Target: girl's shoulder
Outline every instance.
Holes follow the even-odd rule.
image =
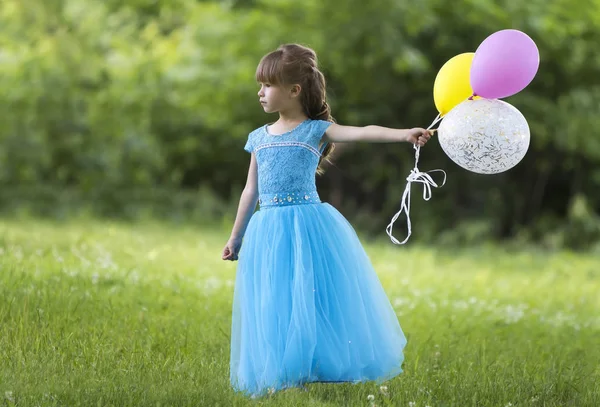
[[[305,129],[303,137],[304,141],[312,145],[317,146],[319,145],[324,134],[328,127],[333,123],[328,121],[320,120],[309,120]]]
[[[333,122],[321,120],[310,120],[310,131],[314,133],[318,136],[321,137],[323,134],[327,129]]]
[[[311,119],[307,119],[294,129],[287,133],[284,138],[287,141],[294,141],[310,145],[317,148],[326,130],[332,123],[327,121]]]
[[[247,139],[246,144],[243,149],[247,151],[247,152],[252,153],[257,145],[259,144],[260,136],[261,133],[263,132],[266,125],[264,125],[254,130],[249,133]]]

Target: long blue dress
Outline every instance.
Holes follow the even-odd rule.
[[[321,202],[315,186],[315,173],[320,155],[319,144],[330,122],[307,120],[285,134],[272,136],[265,126],[251,132],[244,150],[255,153],[258,166],[259,210],[253,214],[247,228],[239,256],[233,304],[230,369],[230,379],[234,389],[253,396],[311,382],[340,382],[383,381],[400,374],[406,340],[396,315],[366,254],[353,228],[337,210],[327,203]]]

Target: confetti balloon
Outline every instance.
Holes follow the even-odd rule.
[[[472,172],[483,174],[496,174],[509,170],[520,162],[527,152],[530,142],[530,133],[528,124],[524,116],[513,106],[503,101],[494,99],[479,99],[465,101],[458,105],[447,114],[438,129],[438,138],[444,152],[458,165]]]

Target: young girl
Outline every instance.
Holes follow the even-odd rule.
[[[233,307],[231,345],[230,378],[234,389],[256,396],[310,382],[339,382],[382,381],[400,374],[406,340],[395,313],[353,228],[337,210],[320,200],[315,185],[315,173],[333,148],[333,142],[408,142],[423,146],[432,135],[425,129],[398,130],[376,126],[354,127],[334,124],[326,98],[326,86],[323,74],[318,70],[316,52],[303,46],[293,44],[283,46],[263,57],[256,71],[259,102],[266,113],[279,113],[279,120],[250,132],[245,148],[251,155],[250,167],[231,236],[223,251],[223,260],[238,260]],[[257,201],[261,209],[253,214]]]

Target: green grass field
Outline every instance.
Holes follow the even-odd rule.
[[[64,223],[1,220],[0,231],[0,406],[415,406],[600,406],[600,258],[572,253],[511,252],[489,247],[452,252],[421,246],[398,247],[386,242],[366,246],[407,336],[405,372],[382,388],[374,384],[310,385],[307,392],[292,389],[255,401],[234,393],[229,386],[229,335],[235,264],[219,260],[228,233],[223,231],[147,223],[132,225],[83,220]]]

